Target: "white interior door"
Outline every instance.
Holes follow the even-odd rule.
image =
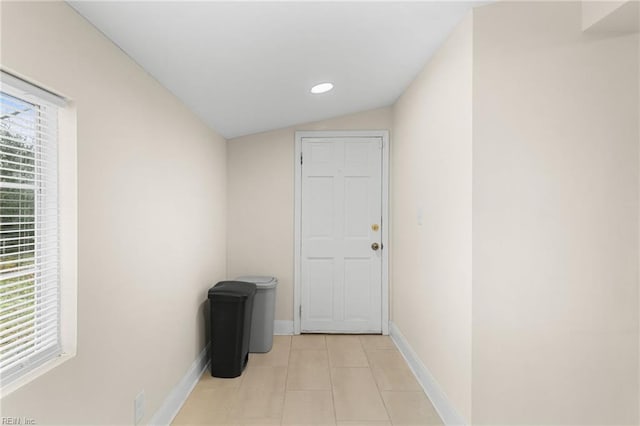
[[[378,137],[348,137],[342,138],[303,138],[301,143],[302,157],[301,206],[301,332],[315,332],[380,333],[382,322],[382,232],[381,228],[382,208],[382,139]]]

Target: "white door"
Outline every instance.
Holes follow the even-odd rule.
[[[301,222],[302,237],[301,246],[301,332],[381,333],[382,321],[382,256],[381,252],[382,184],[382,139],[378,137],[350,137],[346,138],[303,138],[301,144],[302,155]]]

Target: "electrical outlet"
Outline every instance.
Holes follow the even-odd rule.
[[[144,389],[136,395],[134,402],[134,424],[136,425],[140,423],[144,416],[144,402],[145,398]]]

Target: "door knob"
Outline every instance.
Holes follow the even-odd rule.
[[[376,242],[375,242],[371,244],[371,249],[375,251],[379,249],[379,244]]]

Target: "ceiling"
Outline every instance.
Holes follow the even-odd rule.
[[[226,138],[230,138],[338,116],[393,104],[456,25],[476,2],[435,1],[431,2],[248,2],[122,1],[69,1],[73,7],[176,96],[206,123]],[[314,96],[309,91],[312,85],[324,81],[334,82],[334,91]]]

